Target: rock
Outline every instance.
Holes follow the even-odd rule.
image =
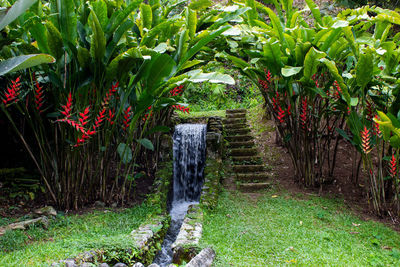
[[[110,267],[107,263],[103,263],[98,266],[99,267]]]
[[[78,266],[81,267],[91,267],[95,266],[91,263],[85,263],[87,262],[83,263],[80,265]]]
[[[46,206],[42,208],[40,208],[35,210],[34,213],[38,214],[39,215],[53,216],[57,216],[57,211],[51,206]]]
[[[118,263],[113,266],[114,267],[127,267],[129,266],[123,263]]]
[[[65,267],[78,267],[78,265],[74,263],[76,262],[73,260],[66,260],[64,261],[65,263]]]
[[[207,267],[211,266],[215,257],[215,252],[210,248],[205,248],[189,262],[186,266],[187,267]]]
[[[153,263],[152,264],[147,267],[161,267],[157,264]]]
[[[94,206],[98,208],[104,208],[105,207],[105,203],[100,201],[95,201]]]
[[[144,267],[144,265],[142,263],[138,262],[136,263],[131,267]]]
[[[118,207],[118,203],[116,202],[115,202],[111,204],[111,208],[117,208]]]
[[[0,236],[4,234],[7,230],[12,230],[19,229],[23,230],[26,229],[27,226],[38,223],[42,224],[44,228],[47,228],[49,224],[49,221],[47,217],[45,216],[43,216],[38,218],[24,221],[10,224],[4,227],[0,227]]]

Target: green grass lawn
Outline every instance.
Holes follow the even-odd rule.
[[[257,201],[244,194],[237,192],[223,192],[220,197],[218,206],[213,210],[206,211],[201,245],[213,247],[217,254],[215,266],[274,266],[287,265],[310,266],[400,266],[400,234],[378,222],[364,221],[358,218],[343,205],[343,201],[310,196],[296,198],[285,192],[271,191],[264,193]]]
[[[73,215],[60,217],[50,224],[49,228],[45,230],[41,227],[35,227],[24,231],[20,230],[12,231],[8,231],[4,236],[0,237],[0,266],[48,266],[53,262],[58,260],[76,256],[80,253],[92,249],[114,246],[124,243],[126,234],[128,234],[142,223],[152,214],[154,214],[156,208],[142,205],[119,212],[106,211],[97,211],[83,215]]]
[[[187,113],[180,112],[176,112],[180,118],[191,118],[208,117],[217,116],[221,117],[225,117],[226,115],[226,111],[224,110],[213,110],[209,111],[200,111]]]

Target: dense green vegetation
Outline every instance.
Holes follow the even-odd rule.
[[[58,260],[62,260],[71,257],[75,257],[82,252],[94,249],[102,249],[123,248],[128,245],[130,240],[126,236],[157,211],[157,207],[146,205],[142,205],[118,211],[114,211],[110,209],[99,210],[83,215],[74,215],[58,216],[49,226],[45,231],[41,226],[34,226],[28,230],[24,231],[20,230],[8,231],[4,236],[0,236],[0,266],[41,266],[48,265]]]
[[[253,196],[237,192],[226,191],[220,195],[217,208],[206,212],[203,232],[202,245],[213,247],[218,255],[214,266],[277,266],[290,264],[304,266],[396,266],[400,264],[400,235],[384,225],[370,221],[364,221],[353,215],[344,205],[342,199],[327,199],[312,195],[306,195],[298,194],[294,196],[282,190],[273,190]]]

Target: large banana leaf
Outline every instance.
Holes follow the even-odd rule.
[[[108,23],[106,33],[108,34],[112,34],[131,13],[138,8],[141,2],[144,2],[141,0],[132,0],[128,6],[121,11],[117,12],[116,15],[111,18]]]
[[[13,4],[11,8],[6,11],[5,14],[0,15],[0,31],[6,26],[9,24],[17,18],[27,10],[30,6],[34,4],[37,0],[18,0]]]
[[[26,55],[14,57],[0,62],[0,76],[2,76],[8,73],[28,68],[45,63],[51,63],[55,62],[55,60],[52,56],[44,54],[34,54],[30,55]]]
[[[230,24],[225,26],[223,26],[218,29],[208,33],[200,40],[195,44],[187,51],[186,55],[183,56],[178,65],[177,70],[178,71],[180,70],[186,61],[190,59],[197,53],[206,45],[214,39],[225,31],[231,28]]]
[[[365,53],[360,54],[359,60],[356,66],[356,79],[357,83],[360,87],[364,89],[367,84],[372,80],[373,76],[373,55],[371,49],[366,49]]]
[[[312,75],[316,74],[317,68],[320,63],[320,61],[318,61],[326,56],[326,53],[316,50],[313,46],[306,55],[305,57],[304,64],[304,76],[306,80],[310,80],[312,76]]]
[[[103,30],[102,29],[98,19],[96,15],[92,10],[89,17],[89,22],[90,26],[92,29],[93,33],[91,43],[90,52],[92,57],[97,63],[101,62],[105,54],[106,46],[106,41]]]

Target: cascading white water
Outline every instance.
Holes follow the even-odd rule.
[[[175,127],[175,131],[173,137],[173,155],[174,159],[173,172],[173,195],[172,206],[170,211],[171,223],[163,243],[161,251],[157,254],[154,262],[163,267],[171,263],[173,254],[171,246],[176,239],[185,216],[190,205],[198,203],[201,194],[201,190],[203,182],[203,178],[206,149],[206,124],[180,124]]]

